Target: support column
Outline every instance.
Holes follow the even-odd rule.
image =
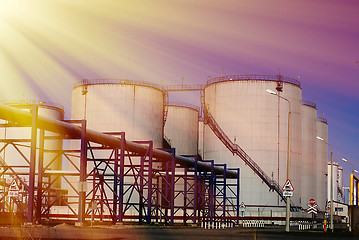
[[[184,199],[183,206],[183,222],[184,226],[186,224],[187,212],[187,192],[188,176],[188,172],[187,168],[184,168],[184,175],[183,179],[184,183],[183,195]]]
[[[139,205],[138,209],[139,213],[139,222],[142,226],[143,220],[143,216],[144,192],[144,168],[145,160],[146,156],[141,156],[139,174],[139,180],[140,184],[139,191]]]
[[[149,144],[148,155],[148,178],[147,182],[148,186],[147,201],[147,223],[150,224],[151,224],[151,218],[152,212],[151,214],[152,204],[152,162],[153,164],[152,157],[153,143],[151,140]]]
[[[240,200],[240,168],[238,168],[237,171],[237,194],[236,199],[237,203],[236,222],[237,220],[236,224],[239,225],[239,218],[240,208],[239,210],[240,205],[239,200],[240,202],[239,198]]]
[[[81,123],[81,144],[80,165],[80,172],[79,193],[79,209],[78,224],[79,226],[83,226],[85,222],[85,214],[86,194],[86,187],[87,167],[87,151],[86,130],[86,120],[82,120]]]
[[[37,125],[38,111],[38,107],[37,105],[33,105],[32,110],[32,119],[31,140],[30,160],[29,179],[29,192],[28,207],[28,211],[27,222],[29,223],[33,223],[35,199],[35,175],[36,155],[37,133]]]
[[[222,219],[223,223],[225,223],[226,217],[226,207],[227,195],[226,197],[227,181],[226,177],[227,169],[227,164],[223,164],[224,168],[223,166],[224,171],[223,178],[223,209],[222,216],[223,214]]]
[[[118,164],[119,158],[119,149],[117,148],[113,150],[115,151],[114,158],[114,184],[113,201],[113,219],[112,219],[114,224],[116,223],[118,219],[117,214],[117,206],[119,198],[118,187],[118,172],[119,162]]]
[[[176,165],[175,160],[175,150],[176,149],[172,148],[172,152],[171,167],[170,172],[171,170],[170,177],[170,181],[171,185],[170,190],[170,215],[171,213],[170,221],[170,225],[173,225],[174,223],[174,191],[175,185],[174,187],[175,181],[175,169]]]
[[[118,202],[119,208],[118,207],[119,222],[122,223],[123,221],[123,201],[124,183],[124,170],[125,152],[125,132],[121,132],[121,141],[120,156],[119,175],[120,180],[119,191],[119,204]]]
[[[194,207],[193,211],[194,217],[194,224],[197,224],[199,221],[197,213],[198,209],[199,201],[199,193],[198,195],[199,188],[198,183],[199,185],[198,168],[198,158],[199,157],[195,156],[194,177]]]
[[[211,170],[209,178],[210,178],[209,183],[209,202],[208,209],[210,220],[210,224],[213,225],[213,219],[215,215],[214,212],[214,208],[215,188],[214,168],[214,160],[210,160],[209,162],[211,163]]]
[[[38,168],[38,183],[37,190],[36,217],[36,222],[37,224],[41,224],[41,216],[42,196],[42,178],[44,170],[43,169],[44,149],[44,139],[45,131],[41,129],[40,131],[39,148]],[[49,191],[49,199],[51,193]]]

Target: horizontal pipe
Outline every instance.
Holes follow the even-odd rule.
[[[73,124],[57,120],[39,116],[37,126],[41,129],[66,135],[72,138],[81,138],[81,127]],[[32,115],[30,112],[1,104],[0,105],[0,119],[6,120],[17,124],[24,127],[32,125]],[[96,131],[90,129],[86,129],[86,139],[89,141],[113,148],[121,148],[121,140],[117,137],[112,136]],[[147,153],[148,148],[147,146],[130,141],[125,140],[125,149],[131,152],[135,152],[143,155]],[[195,162],[193,159],[181,156],[175,156],[175,162],[184,167],[190,168],[195,166]],[[153,149],[153,157],[165,160],[171,160],[172,158],[171,154],[165,151],[157,149]],[[211,171],[211,165],[198,161],[197,166],[200,171]],[[237,174],[235,171],[227,170],[226,175],[227,178],[237,178]],[[214,173],[217,175],[223,175],[225,169],[215,166],[214,167]]]

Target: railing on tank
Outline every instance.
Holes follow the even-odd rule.
[[[153,83],[144,81],[131,80],[125,79],[79,79],[74,85],[74,87],[90,85],[107,84],[116,84],[131,85],[142,86],[151,87],[157,89],[162,90],[162,86],[158,84]]]
[[[35,100],[0,100],[0,104],[15,106],[24,105],[36,105],[49,107],[56,108],[60,110],[64,111],[64,106],[60,105],[60,104],[48,102]]]
[[[241,158],[269,187],[270,189],[274,189],[279,195],[283,200],[286,203],[286,198],[283,194],[283,192],[279,184],[268,176],[249,155],[247,155],[243,149],[239,146],[231,141],[229,138],[220,127],[213,117],[206,108],[203,108],[204,112],[204,117],[205,123],[209,125],[212,130],[215,134],[228,149],[234,154],[235,154]],[[294,205],[291,203],[292,207]]]
[[[317,104],[313,102],[308,100],[302,100],[302,104],[308,106],[312,107],[316,109],[317,109],[316,105]]]
[[[165,91],[201,91],[203,89],[203,85],[199,84],[195,85],[166,85],[162,86],[162,90]]]
[[[328,124],[328,123],[327,119],[321,116],[318,116],[317,119],[322,122]]]
[[[200,107],[199,107],[195,105],[186,103],[178,102],[171,102],[167,104],[169,105],[167,106],[171,106],[184,107],[189,108],[197,111],[200,112]]]
[[[252,80],[259,81],[257,80],[264,81],[272,81],[279,82],[277,81],[293,84],[299,87],[300,87],[300,83],[297,79],[281,76],[283,75],[266,75],[250,74],[248,75],[238,75],[224,76],[212,78],[207,81],[206,86],[207,86],[214,83],[232,81],[245,81]]]

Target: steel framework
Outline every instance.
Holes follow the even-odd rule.
[[[0,118],[8,120],[2,127],[25,128],[31,131],[31,139],[0,139],[3,144],[0,154],[10,147],[15,151],[24,164],[12,166],[7,159],[0,158],[1,177],[3,178],[1,196],[2,202],[12,202],[16,208],[4,204],[0,210],[4,212],[16,211],[18,218],[29,223],[41,223],[45,221],[59,221],[71,219],[81,226],[91,221],[105,221],[114,223],[135,222],[151,224],[158,223],[172,225],[176,223],[191,224],[198,224],[205,219],[215,220],[219,218],[238,222],[239,182],[239,169],[228,170],[225,165],[216,166],[213,161],[201,161],[195,156],[175,156],[175,149],[164,150],[154,149],[151,141],[132,142],[126,141],[124,132],[99,133],[86,128],[86,120],[61,122],[40,118],[37,113],[36,104],[30,113],[0,105]],[[46,149],[45,140],[63,139],[63,149],[54,150]],[[68,165],[68,171],[50,169],[50,164],[61,155],[63,160],[63,165]],[[5,178],[11,180],[15,179],[21,190],[17,195],[10,194],[9,181],[5,182]],[[45,167],[43,158],[48,151],[55,154]],[[60,181],[66,190],[55,187]],[[235,184],[229,184],[229,179],[234,180]],[[55,131],[58,135],[46,134]],[[217,188],[219,193],[215,194]],[[225,193],[231,191],[230,195]]]

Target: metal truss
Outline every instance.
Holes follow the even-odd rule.
[[[75,221],[79,226],[95,222],[106,222],[110,223],[135,222],[142,224],[198,224],[206,219],[211,220],[218,218],[235,220],[238,215],[238,197],[239,180],[233,179],[233,184],[229,182],[225,172],[221,175],[214,172],[219,169],[212,161],[199,161],[196,156],[183,156],[194,160],[194,165],[188,167],[176,161],[175,149],[163,150],[168,152],[172,157],[164,159],[159,157],[154,157],[153,141],[139,141],[134,143],[145,146],[146,151],[137,152],[129,150],[126,146],[125,132],[116,132],[104,133],[120,139],[121,144],[116,148],[90,141],[86,137],[86,120],[72,121],[67,122],[81,127],[81,136],[76,137],[63,134],[46,134],[50,131],[38,129],[37,124],[37,108],[35,105],[32,111],[32,126],[27,127],[31,134],[31,138],[17,139],[1,139],[0,156],[10,147],[23,164],[11,165],[7,158],[0,157],[0,180],[3,178],[0,195],[2,202],[11,204],[0,205],[0,211],[10,213],[14,210],[19,221],[38,224],[50,221],[61,221],[68,220]],[[17,196],[9,196],[9,181],[4,178],[16,181],[21,188]],[[62,149],[50,149],[46,147],[46,142],[51,140],[62,141]],[[52,164],[60,157],[69,170],[51,169]],[[3,127],[21,128],[10,123],[1,125]],[[208,162],[210,167],[203,168]],[[233,194],[226,194],[229,190]],[[47,157],[51,152],[51,158]],[[236,209],[230,212],[230,208]],[[239,179],[239,169],[237,175]]]

